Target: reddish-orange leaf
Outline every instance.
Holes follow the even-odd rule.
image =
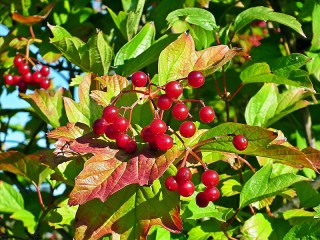
[[[47,18],[47,17],[50,13],[53,7],[54,7],[54,3],[51,3],[43,9],[40,13],[40,14],[43,13],[43,15],[34,15],[26,17],[18,13],[13,13],[12,15],[12,19],[20,23],[28,25],[32,25],[40,22]]]

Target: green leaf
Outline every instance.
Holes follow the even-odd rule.
[[[126,239],[142,239],[147,237],[150,228],[154,225],[161,225],[171,232],[178,233],[182,231],[182,222],[180,218],[179,196],[177,193],[166,191],[163,181],[155,180],[151,186],[140,187],[137,185],[130,185],[108,198],[104,203],[98,200],[94,200],[90,201],[85,204],[80,206],[77,212],[75,227],[76,229],[75,238],[80,240],[89,238],[98,239],[108,234],[112,234],[113,238],[121,234],[121,238]]]
[[[35,111],[46,123],[51,124],[55,128],[56,128],[67,123],[66,115],[63,108],[63,104],[62,97],[65,91],[63,88],[60,88],[55,94],[54,96],[49,95],[49,93],[45,90],[37,89],[31,94],[27,95],[23,95],[23,97],[32,107]]]
[[[217,31],[218,29],[214,16],[208,11],[204,9],[198,8],[186,8],[182,9],[178,9],[168,14],[167,18],[165,19],[168,21],[169,27],[172,27],[175,23],[181,19],[186,22],[200,27],[206,30],[211,31]]]
[[[318,67],[320,64],[320,53],[308,52],[306,52],[307,56],[311,57],[312,59],[313,60],[308,63],[307,62],[307,67],[309,74],[313,75],[319,82],[320,80],[320,68]]]
[[[311,104],[307,101],[302,99],[309,94],[304,90],[300,88],[295,88],[287,90],[280,94],[276,85],[271,83],[267,83],[259,90],[257,94],[252,97],[246,107],[245,115],[246,121],[249,125],[268,127],[283,117],[287,115],[292,112],[305,107]]]
[[[90,75],[85,76],[79,86],[78,93],[79,91],[79,103],[75,102],[73,99],[66,97],[63,98],[64,102],[65,110],[69,121],[74,123],[79,122],[87,125],[88,126],[92,126],[92,123],[97,119],[101,117],[102,107],[97,104],[97,102],[90,98],[91,89],[95,87],[95,83],[93,79],[94,77],[91,73]],[[92,109],[96,109],[93,112]]]
[[[308,179],[302,176],[297,175],[290,173],[285,174],[271,178],[270,177],[272,170],[272,164],[267,164],[253,175],[245,184],[240,194],[240,198],[239,207],[242,208],[254,202],[264,199],[264,198],[276,195],[283,190],[288,187],[297,182],[303,181],[307,181]]]
[[[223,197],[228,197],[236,195],[240,193],[242,188],[241,184],[236,180],[234,179],[229,179],[227,180],[222,182],[221,192]]]
[[[59,26],[50,26],[49,27],[54,37],[50,39],[50,43],[51,43],[60,50],[63,55],[71,62],[80,67],[82,71],[87,72],[94,72],[99,75],[107,75],[111,62],[113,55],[113,50],[109,45],[107,40],[103,33],[99,31],[99,32],[91,37],[86,44],[78,38],[73,36],[63,28]]]
[[[119,50],[115,57],[114,63],[116,66],[121,65],[123,65],[126,61],[130,59],[135,58],[148,49],[151,45],[154,40],[155,32],[155,28],[153,23],[152,22],[146,24],[135,37],[134,37]]]
[[[1,181],[0,182],[0,196],[1,194],[0,203],[0,212],[11,213],[24,209],[24,201],[22,196],[20,192],[19,192],[11,185],[5,182]],[[2,169],[1,166],[0,164],[0,169]]]
[[[311,208],[315,207],[320,204],[320,193],[312,187],[312,185],[308,182],[298,182],[300,183],[296,183],[294,186],[295,189],[300,202],[300,204],[299,206],[306,208]]]
[[[301,224],[297,225],[290,229],[288,233],[284,236],[283,240],[316,240],[320,238],[320,220],[316,219],[318,220],[313,220],[305,222]]]
[[[273,230],[270,222],[265,218],[263,214],[259,213],[257,213],[247,220],[245,222],[243,226],[241,227],[241,231],[244,239],[252,240],[257,239],[268,239],[271,234]]]
[[[34,215],[30,212],[24,209],[20,209],[22,210],[15,211],[10,217],[12,219],[19,220],[23,222],[23,226],[26,227],[29,233],[34,234],[36,227],[38,224]]]
[[[320,205],[319,205],[313,209],[316,211],[316,215],[313,217],[318,218],[320,218]]]
[[[320,14],[320,3],[317,1],[313,1],[314,7],[313,5],[312,17],[313,21],[312,22],[312,37],[311,46],[310,50],[313,51],[319,50],[320,48],[320,25],[319,21],[316,21],[317,18]]]
[[[254,7],[247,9],[242,12],[235,18],[234,23],[234,31],[237,32],[245,26],[255,20],[274,21],[287,26],[293,29],[303,36],[304,37],[306,37],[302,30],[301,25],[294,17],[281,13],[275,12],[270,8],[259,6],[258,7]]]
[[[192,26],[194,27],[190,28],[190,33],[192,36],[195,42],[196,49],[199,50],[203,49],[208,48],[215,42],[215,37],[213,32],[211,31],[205,30],[202,28],[198,26]]]
[[[137,0],[132,2],[135,4],[132,4],[129,10],[129,12],[128,16],[126,20],[126,29],[127,39],[129,40],[137,33],[138,29],[145,3],[145,0]]]
[[[147,238],[149,240],[164,240],[171,239],[171,233],[167,230],[160,226],[155,225],[150,229],[149,234]]]
[[[78,208],[78,206],[68,206],[68,202],[66,199],[59,204],[57,208],[51,211],[48,218],[49,225],[54,227],[56,229],[62,228],[66,226],[72,226],[73,222],[74,222],[76,213]]]
[[[286,211],[283,213],[283,217],[286,221],[287,219],[291,225],[295,225],[300,224],[314,218],[315,214],[315,212],[313,212],[307,211],[303,209],[291,209]]]

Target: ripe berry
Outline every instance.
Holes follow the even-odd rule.
[[[23,75],[31,71],[30,70],[30,69],[28,64],[24,63],[22,63],[22,64],[18,66],[18,72]]]
[[[18,83],[20,83],[22,79],[22,77],[17,75],[14,75],[13,78],[13,83],[14,85],[18,85]]]
[[[207,187],[204,191],[204,195],[207,201],[212,201],[212,202],[217,200],[218,198],[219,200],[220,194],[219,190],[215,187]]]
[[[205,82],[205,76],[199,71],[193,71],[189,73],[188,78],[188,84],[194,88],[198,88],[202,86]]]
[[[50,68],[47,66],[42,66],[41,71],[40,69],[40,74],[41,72],[42,76],[47,77],[50,73]]]
[[[175,119],[180,120],[185,120],[187,118],[188,114],[188,109],[186,105],[182,103],[177,103],[172,109],[172,114]]]
[[[205,196],[204,192],[199,192],[196,196],[196,203],[199,207],[203,208],[208,206],[209,202],[205,197]]]
[[[188,138],[192,137],[195,133],[196,132],[196,128],[195,124],[191,121],[187,121],[183,122],[180,126],[179,129],[181,136]]]
[[[109,123],[113,123],[116,119],[118,116],[118,108],[114,107],[116,106],[109,106],[105,107],[103,111],[103,118]]]
[[[134,73],[131,78],[132,84],[137,87],[143,87],[147,84],[148,78],[148,77],[145,73],[141,71],[138,71]]]
[[[14,66],[18,68],[20,65],[24,64],[24,62],[22,57],[18,55],[16,55],[14,59]]]
[[[98,119],[94,121],[93,125],[93,129],[94,133],[100,135],[104,134],[105,131],[107,126],[107,122],[103,119]]]
[[[176,175],[176,179],[179,184],[182,184],[183,182],[190,181],[192,177],[192,174],[189,168],[187,167],[183,167],[178,170]]]
[[[163,151],[166,151],[172,148],[173,144],[173,140],[169,135],[165,134],[161,134],[156,136],[156,144],[159,149]]]
[[[32,79],[34,83],[40,83],[42,81],[43,77],[41,73],[39,72],[41,71],[35,71],[32,75]]]
[[[129,122],[125,117],[121,116],[122,117],[117,117],[114,122],[113,124],[114,124],[116,129],[117,129],[118,132],[126,132],[129,126]]]
[[[183,90],[183,88],[181,84],[177,81],[171,81],[166,84],[165,89],[166,95],[170,98],[177,98],[182,94]]]
[[[209,170],[211,169],[207,170],[203,173],[201,178],[202,182],[205,186],[210,187],[216,186],[219,182],[219,176],[217,172],[213,170]]]
[[[137,148],[137,144],[136,141],[132,140],[129,140],[127,143],[126,147],[124,148],[125,152],[130,153],[130,154],[135,152]]]
[[[191,196],[194,192],[195,188],[193,182],[189,181],[186,181],[184,182],[180,184],[179,183],[179,187],[178,190],[180,195],[186,197],[187,197]]]
[[[12,75],[8,74],[7,74],[4,76],[5,84],[12,85],[14,84],[14,80]]]
[[[110,124],[106,127],[105,131],[105,135],[110,139],[114,139],[112,140],[116,139],[119,133],[117,129],[114,124]]]
[[[127,145],[130,140],[130,138],[128,134],[122,133],[120,134],[118,134],[116,139],[116,143],[118,147],[124,149]]]
[[[45,78],[43,78],[40,82],[40,84],[39,84],[41,88],[46,89],[48,89],[50,87],[50,83],[51,83],[49,79]]]
[[[152,133],[156,135],[163,134],[165,133],[167,129],[167,125],[166,124],[163,120],[159,119],[154,119],[150,124],[150,129]]]
[[[165,185],[167,189],[167,190],[172,191],[177,191],[179,187],[178,183],[175,178],[174,176],[171,176],[167,177],[165,181]]]
[[[248,145],[248,140],[242,135],[241,134],[234,136],[234,137],[232,142],[234,146],[237,150],[242,151],[246,149]]]
[[[150,126],[145,126],[142,130],[140,134],[141,138],[145,141],[149,143],[155,143],[155,136],[151,131]]]
[[[26,83],[32,82],[33,78],[32,80],[32,73],[29,72],[23,75],[22,76],[23,81],[28,82]]]
[[[209,106],[205,106],[200,109],[199,114],[200,120],[204,123],[209,123],[213,121],[215,116],[215,113],[213,109]]]
[[[165,94],[161,94],[163,95],[160,95],[157,102],[157,106],[162,110],[166,110],[170,109],[172,105],[172,101],[171,98],[170,98]]]
[[[18,84],[18,87],[19,93],[25,93],[27,89],[27,83],[26,83],[22,81],[21,80]]]

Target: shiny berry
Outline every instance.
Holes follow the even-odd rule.
[[[183,88],[181,84],[177,81],[171,81],[166,84],[165,89],[166,95],[170,98],[177,98],[182,94],[183,90]]]
[[[107,126],[107,122],[103,119],[98,119],[94,121],[93,125],[93,129],[94,133],[100,135],[104,134],[105,131]]]
[[[172,191],[177,191],[179,187],[178,183],[175,178],[174,176],[171,176],[167,177],[165,181],[165,185],[167,189],[167,190]]]
[[[114,124],[110,124],[106,127],[105,131],[105,135],[110,139],[114,139],[112,140],[116,139],[119,133],[118,129],[116,128]]]
[[[176,179],[179,184],[184,183],[182,182],[190,181],[192,177],[192,174],[189,168],[187,167],[183,167],[179,169],[176,174]]]
[[[188,78],[188,83],[191,87],[196,88],[198,88],[202,86],[205,82],[205,76],[199,71],[193,71],[189,73]]]
[[[177,103],[172,109],[172,115],[175,119],[180,120],[184,120],[187,118],[189,111],[188,113],[188,109],[186,105],[182,103]]]
[[[22,64],[18,66],[18,72],[23,75],[31,71],[30,70],[30,69],[28,64],[24,63],[22,63]]]
[[[201,178],[202,182],[205,186],[210,187],[216,186],[219,182],[219,176],[217,172],[213,170],[207,169],[209,170],[207,170],[202,174]]]
[[[13,77],[13,84],[16,85],[17,85],[21,82],[22,78],[21,76],[15,75]]]
[[[209,106],[205,106],[201,108],[199,112],[199,116],[200,120],[204,123],[209,123],[213,121],[215,116],[215,113],[213,109]]]
[[[203,208],[208,206],[209,202],[205,197],[205,196],[204,192],[199,192],[196,196],[196,203],[199,207]]]
[[[18,67],[17,68],[23,64],[24,64],[23,58],[21,56],[17,55],[16,56],[14,59],[14,66]]]
[[[22,79],[23,81],[28,83],[32,82],[33,78],[32,80],[32,73],[29,72],[27,73],[23,75],[22,74]]]
[[[212,201],[212,202],[217,200],[218,198],[219,200],[220,194],[219,190],[215,187],[207,187],[204,191],[204,195],[207,201]]]
[[[150,126],[145,126],[142,130],[140,134],[141,138],[145,141],[151,143],[155,143],[155,136],[151,131]]]
[[[41,71],[35,71],[32,75],[32,79],[34,83],[40,83],[42,81],[43,77],[41,73],[39,72]]]
[[[234,137],[232,142],[234,146],[237,150],[242,151],[246,149],[248,145],[248,140],[242,135],[241,134],[234,136]]]
[[[167,129],[167,125],[166,124],[163,120],[159,119],[154,119],[150,124],[150,129],[152,133],[156,135],[163,134],[165,133]]]
[[[188,181],[186,181],[180,184],[179,185],[178,191],[181,196],[187,197],[191,196],[194,192],[195,191],[195,187],[193,183],[194,182]]]
[[[41,70],[40,68],[40,74],[41,72],[42,76],[47,77],[50,73],[50,68],[47,66],[42,66]]]
[[[49,79],[45,78],[43,78],[40,82],[39,84],[41,88],[46,89],[48,89],[50,86],[51,81]]]
[[[116,139],[116,143],[118,147],[124,149],[127,145],[130,140],[131,140],[129,135],[124,133],[121,133],[117,135]]]
[[[119,117],[117,117],[114,122],[113,124],[115,125],[115,129],[116,128],[118,132],[126,132],[129,126],[129,122],[125,117],[121,116]]]
[[[134,73],[131,78],[132,84],[137,87],[143,87],[147,84],[148,78],[148,77],[145,73],[141,71],[138,71]]]
[[[7,74],[4,76],[5,84],[11,85],[15,85],[14,84],[13,76],[11,74]]]
[[[118,108],[117,108],[114,106],[110,105],[110,106],[105,107],[103,111],[103,118],[109,123],[113,123],[115,121],[118,116]]]
[[[137,148],[137,144],[136,141],[132,140],[129,140],[127,143],[126,147],[124,148],[125,152],[130,153],[130,154],[135,152]]]
[[[172,99],[167,96],[166,94],[161,94],[163,95],[160,95],[157,102],[157,106],[162,110],[167,110],[171,108],[172,104]]]
[[[180,131],[181,136],[188,138],[192,137],[195,133],[196,132],[196,128],[195,124],[191,121],[186,121],[182,123],[179,128],[179,133]]]
[[[156,144],[159,150],[166,151],[172,148],[173,144],[173,140],[169,135],[165,134],[160,134],[155,137],[156,139]]]

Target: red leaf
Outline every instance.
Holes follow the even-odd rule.
[[[320,169],[320,151],[311,147],[309,147],[302,150],[302,151],[312,163],[315,168]]]
[[[36,23],[38,23],[42,21],[47,18],[47,17],[50,13],[53,7],[54,7],[54,3],[51,3],[43,9],[43,10],[39,13],[44,15],[34,15],[26,17],[18,13],[13,13],[12,15],[12,19],[20,23],[28,25],[32,25]]]

